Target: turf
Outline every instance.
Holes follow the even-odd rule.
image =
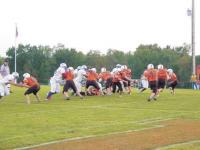
[[[64,100],[61,94],[54,95],[52,100],[48,102],[43,101],[39,103],[35,102],[33,97],[31,97],[33,101],[30,105],[26,104],[23,94],[25,90],[24,88],[12,88],[13,93],[9,96],[3,98],[0,102],[0,113],[1,117],[0,122],[0,149],[10,149],[33,145],[62,139],[80,137],[101,135],[116,132],[121,132],[131,130],[138,130],[144,128],[153,127],[154,125],[146,122],[156,122],[160,120],[176,118],[193,119],[200,120],[200,91],[188,90],[181,90],[183,89],[176,90],[176,95],[171,95],[168,90],[160,94],[160,96],[157,101],[147,102],[147,98],[151,91],[146,91],[143,93],[138,94],[135,88],[133,90],[132,95],[124,95],[121,97],[118,95],[95,97],[85,97],[83,101],[77,97],[73,97],[68,101]],[[43,86],[40,92],[41,99],[44,100],[49,87]]]

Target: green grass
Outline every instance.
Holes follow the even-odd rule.
[[[27,146],[58,140],[69,138],[82,137],[94,135],[100,135],[131,130],[135,130],[147,127],[149,127],[149,124],[137,124],[138,121],[152,120],[154,121],[171,118],[200,119],[200,91],[188,90],[176,90],[176,95],[171,95],[168,90],[161,94],[157,101],[149,102],[146,100],[150,93],[150,90],[140,94],[138,94],[134,88],[132,95],[124,95],[120,98],[118,95],[98,97],[86,97],[83,101],[77,97],[72,97],[70,101],[65,101],[61,94],[54,95],[52,101],[48,102],[44,101],[40,103],[34,102],[34,100],[30,106],[26,104],[23,94],[25,90],[24,88],[12,88],[13,92],[10,96],[5,97],[0,102],[0,150],[17,148]],[[50,87],[42,86],[40,93],[41,99],[44,99],[49,88]],[[32,101],[35,97],[31,97]]]

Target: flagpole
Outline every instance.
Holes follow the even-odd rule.
[[[15,40],[14,53],[14,58],[15,56],[14,61],[15,64],[13,65],[15,66],[14,71],[17,72],[17,62],[16,55],[17,45],[17,41],[18,33],[17,24],[15,24],[16,30],[15,36]]]
[[[15,51],[15,55],[14,53],[15,57],[15,62],[14,67],[15,65],[14,71],[17,72],[16,59],[16,37],[15,39],[15,49],[14,47]]]

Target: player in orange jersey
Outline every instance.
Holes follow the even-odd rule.
[[[22,85],[21,83],[21,87],[24,87],[29,88],[25,91],[24,95],[26,96],[27,104],[30,104],[31,103],[30,99],[29,94],[32,94],[32,92],[35,96],[38,102],[40,101],[40,99],[38,93],[40,89],[40,85],[37,80],[37,79],[32,76],[28,73],[24,73],[23,75],[24,79]]]
[[[77,91],[77,89],[73,80],[74,78],[74,69],[73,67],[69,67],[67,71],[63,74],[63,76],[66,81],[66,82],[63,88],[63,94],[65,95],[65,99],[67,100],[71,99],[70,98],[68,94],[68,90],[71,88],[75,94],[76,93],[82,100],[83,96]]]
[[[174,73],[172,69],[168,69],[167,71],[169,76],[168,83],[168,87],[170,88],[171,92],[171,94],[174,94],[175,93],[174,90],[178,83],[176,74]]]
[[[112,72],[113,75],[112,84],[113,91],[111,92],[115,93],[116,92],[116,88],[117,86],[120,95],[121,95],[123,91],[121,82],[124,82],[122,81],[127,82],[123,80],[122,79],[122,75],[121,77],[120,69],[116,68],[114,68]]]
[[[91,68],[93,69],[89,69],[87,72],[86,77],[87,77],[86,86],[86,94],[89,95],[90,94],[87,94],[88,93],[90,93],[89,87],[91,86],[95,88],[96,89],[98,94],[96,95],[98,95],[102,94],[100,90],[100,87],[98,83],[97,82],[98,77],[99,78],[98,74],[96,72],[96,68]]]
[[[162,92],[165,87],[168,76],[166,68],[165,70],[162,64],[159,64],[158,66],[158,70],[157,74],[158,78],[158,92]]]
[[[148,97],[148,101],[149,101],[153,100],[151,99],[156,100],[157,90],[157,71],[158,70],[154,69],[154,65],[153,64],[149,64],[147,67],[147,78],[149,82],[149,85],[152,91],[152,92],[149,98]]]
[[[101,73],[99,75],[99,80],[101,80],[105,83],[106,93],[107,95],[111,95],[112,80],[112,76],[110,72],[105,70],[107,69],[104,67],[101,68]]]

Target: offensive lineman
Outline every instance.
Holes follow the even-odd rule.
[[[57,93],[60,93],[60,85],[62,81],[62,75],[65,73],[67,66],[65,63],[61,63],[59,67],[55,72],[53,76],[54,77],[51,77],[50,81],[50,85],[51,89],[48,93],[46,99],[46,100],[50,100],[52,96],[53,95]]]

